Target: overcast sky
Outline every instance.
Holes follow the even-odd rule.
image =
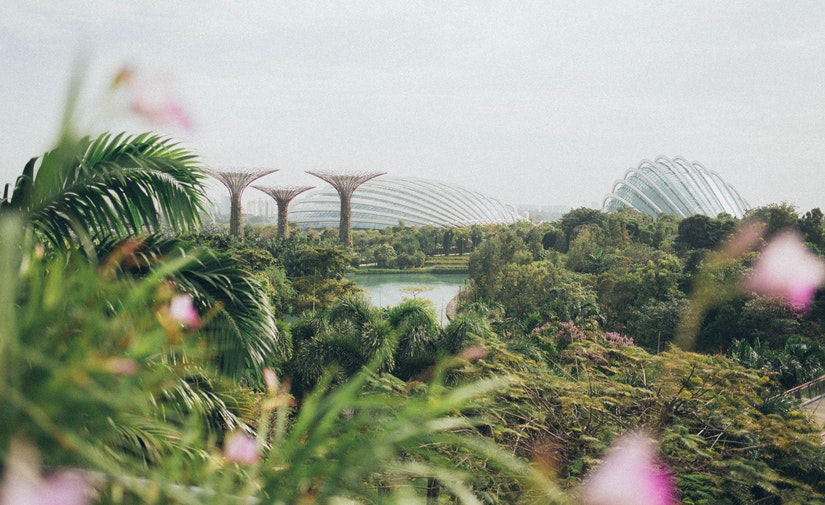
[[[720,174],[753,206],[788,201],[805,211],[825,204],[825,2],[797,0],[778,2],[735,1],[466,2],[430,1],[323,2],[239,1],[0,1],[0,182],[11,182],[29,158],[43,153],[54,140],[71,70],[79,53],[88,56],[87,128],[98,130],[158,130],[174,137],[199,154],[207,166],[252,166],[281,169],[262,181],[266,184],[325,184],[303,173],[307,170],[376,171],[430,178],[461,185],[512,203],[579,206],[599,203],[626,170],[659,155],[684,157]],[[148,85],[162,89],[185,107],[194,122],[191,129],[137,123],[98,105],[107,80],[124,64],[134,66]]]

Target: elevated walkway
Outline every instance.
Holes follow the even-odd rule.
[[[825,440],[825,374],[811,381],[802,384],[786,391],[782,394],[793,396],[799,400],[804,410],[811,415],[814,421],[823,431],[823,437]]]

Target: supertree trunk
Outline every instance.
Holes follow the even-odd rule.
[[[276,201],[278,209],[278,238],[287,238],[289,235],[288,220],[288,208],[291,201],[299,194],[313,188],[313,186],[290,186],[270,187],[253,185],[252,187],[267,194]]]
[[[348,247],[352,246],[351,227],[351,205],[352,193],[345,195],[341,195],[341,199],[339,229],[339,238],[341,243]]]
[[[242,239],[244,234],[242,223],[242,217],[241,194],[237,193],[238,194],[232,194],[230,198],[230,210],[229,233],[232,236]]]
[[[290,232],[288,226],[288,202],[277,201],[278,211],[278,238],[284,239],[289,237]]]

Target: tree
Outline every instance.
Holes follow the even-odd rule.
[[[678,251],[683,253],[691,250],[702,249],[713,249],[733,231],[736,225],[735,221],[729,218],[717,219],[702,215],[694,215],[681,220],[678,226],[678,232],[675,242],[675,246]]]
[[[627,324],[627,331],[637,345],[652,353],[658,353],[666,349],[668,345],[675,337],[682,312],[687,304],[687,300],[683,298],[674,298],[665,300],[653,299],[641,307],[639,311],[633,314]]]
[[[435,364],[440,334],[437,317],[431,303],[427,300],[419,299],[408,299],[387,311],[387,318],[398,338],[393,374],[405,380],[409,379],[426,368]]]
[[[389,244],[381,244],[374,250],[374,260],[379,268],[392,268],[396,266],[397,255],[395,249]]]
[[[455,236],[455,231],[451,228],[447,228],[443,231],[442,240],[442,245],[445,256],[449,255]]]
[[[285,354],[266,291],[259,280],[243,267],[243,262],[225,253],[218,253],[204,249],[184,249],[178,239],[150,236],[140,240],[103,242],[98,247],[98,262],[103,263],[109,258],[117,258],[122,262],[117,271],[124,276],[142,278],[152,277],[162,270],[178,291],[189,294],[200,314],[210,314],[201,330],[205,346],[211,354],[210,358],[225,374],[238,378],[251,370],[257,377],[266,364],[283,358]],[[250,264],[263,264],[269,255],[259,250],[246,250],[245,257],[250,259]],[[174,270],[167,265],[175,265]]]
[[[805,241],[815,247],[817,251],[821,254],[825,251],[825,216],[819,208],[815,208],[806,212],[799,222],[800,231],[804,234]]]
[[[603,264],[602,259],[604,256],[604,233],[601,227],[591,224],[578,226],[575,236],[569,243],[567,254],[567,265],[571,270],[579,272],[596,273],[602,270]]]
[[[457,250],[459,255],[463,255],[465,252],[467,247],[471,242],[471,238],[469,230],[466,228],[460,228],[455,231],[455,241]]]
[[[799,214],[797,209],[794,205],[782,202],[781,204],[771,204],[751,209],[746,213],[744,219],[760,221],[766,223],[765,236],[769,237],[781,231],[799,226]]]
[[[475,283],[481,296],[490,301],[496,301],[496,283],[501,272],[508,263],[515,261],[519,263],[529,263],[532,259],[532,255],[527,250],[523,241],[511,229],[505,229],[484,241],[470,256],[468,263],[469,276]]]
[[[567,251],[567,243],[565,237],[564,232],[554,226],[544,233],[541,240],[544,250],[551,249],[561,252]]]
[[[583,225],[593,224],[602,227],[606,219],[606,214],[599,210],[581,207],[583,208],[574,209],[563,215],[559,222],[561,228],[565,235],[566,242],[570,243],[574,236],[577,228]]]

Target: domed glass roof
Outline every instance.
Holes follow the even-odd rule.
[[[363,183],[354,193],[352,199],[352,228],[357,229],[380,229],[396,226],[401,222],[413,226],[429,226],[459,227],[477,224],[502,224],[513,223],[519,219],[514,208],[495,199],[463,188],[439,182],[396,176],[381,176]],[[289,221],[306,228],[334,228],[339,226],[340,204],[338,193],[331,186],[307,192],[297,198],[290,207]]]
[[[713,217],[725,212],[740,219],[749,207],[733,187],[723,181],[717,173],[708,170],[696,162],[690,162],[678,157],[671,160],[665,157],[658,157],[653,162],[646,160],[641,162],[637,168],[629,169],[625,174],[624,179],[616,182],[613,187],[612,193],[606,196],[603,203],[603,210],[609,212],[617,210],[622,207],[629,207],[653,216],[663,213],[669,213],[684,217],[701,214]]]

